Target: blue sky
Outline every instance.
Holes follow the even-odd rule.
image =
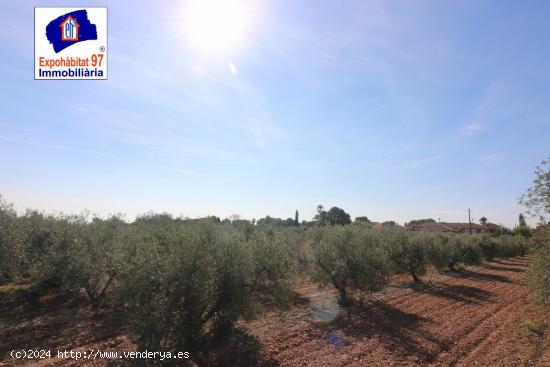
[[[0,22],[0,193],[17,207],[78,212],[85,207],[101,215],[123,211],[129,217],[152,210],[193,217],[213,214],[225,217],[236,213],[245,218],[292,217],[297,208],[303,220],[313,217],[317,205],[340,206],[354,217],[365,215],[374,220],[407,221],[414,218],[431,217],[447,221],[466,221],[468,206],[476,220],[484,214],[490,221],[513,226],[522,210],[516,199],[530,186],[536,164],[550,155],[550,41],[550,2],[484,1],[266,1],[242,2],[247,10],[246,30],[236,46],[222,52],[206,52],[192,42],[185,29],[187,3],[178,1],[140,1],[70,2],[76,5],[107,5],[109,9],[109,81],[33,81],[33,6],[66,5],[63,1],[1,1]],[[70,88],[77,96],[66,103],[59,96]]]

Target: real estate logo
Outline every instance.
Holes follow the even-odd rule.
[[[62,41],[78,41],[78,29],[80,26],[73,17],[69,15],[64,21],[60,24],[62,37],[61,38]]]
[[[69,8],[47,7],[35,7],[35,79],[107,79],[107,8],[102,7]]]

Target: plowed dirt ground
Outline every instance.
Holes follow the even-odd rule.
[[[543,339],[528,332],[523,324],[525,320],[542,319],[541,311],[533,304],[529,290],[522,282],[528,259],[517,259],[490,261],[481,266],[469,268],[460,274],[434,274],[425,278],[423,284],[415,285],[400,277],[385,291],[363,305],[340,311],[340,316],[331,321],[317,321],[324,315],[317,311],[320,296],[326,301],[331,294],[320,293],[315,285],[304,285],[298,289],[305,299],[313,300],[302,307],[280,315],[273,313],[249,324],[248,328],[259,338],[270,357],[283,366],[503,366],[550,366],[547,341],[545,347]]]
[[[216,364],[224,366],[439,366],[533,366],[550,367],[550,337],[529,331],[524,323],[529,320],[544,321],[543,313],[533,302],[528,287],[522,282],[529,258],[517,258],[506,260],[497,260],[456,273],[432,274],[425,276],[423,284],[412,284],[408,276],[396,276],[385,291],[377,294],[363,304],[344,309],[338,307],[333,289],[321,289],[309,281],[295,286],[299,301],[286,311],[265,311],[254,321],[238,323],[239,333],[216,354]],[[119,365],[105,360],[80,362],[68,360],[16,361],[10,359],[9,351],[16,348],[134,350],[135,342],[127,336],[126,328],[107,316],[94,314],[84,304],[85,299],[74,296],[66,299],[61,296],[41,300],[41,307],[23,304],[16,300],[0,300],[0,366],[25,365],[61,366],[76,365]]]

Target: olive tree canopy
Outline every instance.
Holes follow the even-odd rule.
[[[544,219],[550,216],[550,158],[542,161],[536,168],[535,173],[535,178],[531,187],[519,199],[519,203],[527,208],[527,213],[532,216],[539,216]]]

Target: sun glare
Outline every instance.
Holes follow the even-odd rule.
[[[227,52],[235,49],[243,40],[247,26],[249,22],[249,11],[242,0],[191,0],[186,4],[185,11],[185,26],[186,35],[193,46],[203,51],[210,53],[214,53]]]

